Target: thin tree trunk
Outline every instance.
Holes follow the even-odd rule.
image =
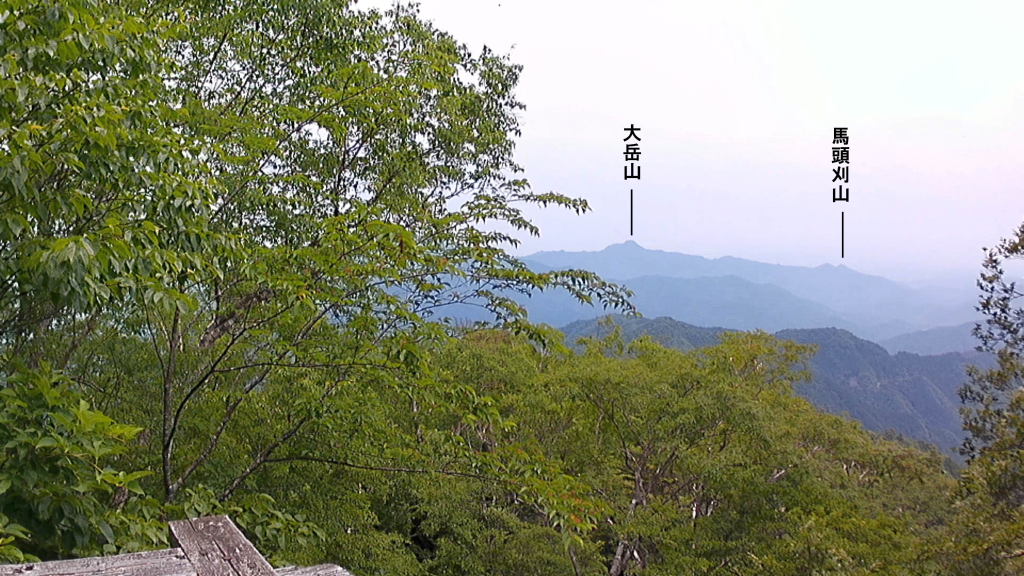
[[[625,539],[620,539],[612,564],[609,570],[609,576],[622,576],[628,566],[630,558],[630,547]]]
[[[165,370],[163,386],[163,413],[162,442],[162,468],[165,493],[165,501],[169,501],[173,497],[171,460],[173,449],[173,441],[171,437],[171,427],[173,415],[173,383],[177,351],[179,347],[180,333],[180,311],[175,308],[174,317],[169,342],[168,361]]]
[[[636,540],[631,543],[625,538],[620,538],[612,563],[609,569],[609,576],[622,576],[626,571],[634,551]],[[646,499],[646,493],[644,487],[643,479],[638,469],[634,474],[634,496],[631,502],[626,516],[627,520],[632,517],[637,507],[645,505]]]
[[[574,547],[570,544],[569,550],[569,554],[573,567],[575,576],[582,576],[581,568],[580,568],[577,557]]]

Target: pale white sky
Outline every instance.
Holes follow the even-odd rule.
[[[905,281],[956,269],[977,272],[982,251],[1024,221],[1024,132],[1024,32],[1024,2],[827,2],[527,0],[422,0],[420,14],[477,52],[484,44],[525,66],[517,95],[526,105],[517,156],[535,190],[587,197],[594,210],[583,217],[551,209],[531,213],[543,234],[525,241],[520,255],[540,250],[597,250],[629,239],[629,188],[635,190],[634,240],[646,247],[714,257],[726,255],[795,265],[839,264]],[[833,126],[850,127],[850,203],[832,203],[831,140]],[[623,128],[631,123],[641,127],[642,180],[623,181]],[[846,259],[840,259],[840,211],[846,212]],[[387,7],[391,0],[361,1],[357,7]]]

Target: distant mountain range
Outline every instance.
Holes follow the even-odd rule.
[[[837,414],[846,413],[869,430],[880,432],[891,429],[912,438],[932,443],[946,454],[958,459],[955,450],[964,439],[959,412],[960,401],[956,390],[966,382],[965,365],[991,366],[991,356],[975,352],[925,356],[903,352],[891,355],[879,345],[857,337],[848,331],[834,328],[812,329],[789,329],[776,332],[776,337],[806,344],[815,344],[820,348],[810,361],[812,383],[796,385],[796,393],[824,411]],[[726,328],[702,328],[668,318],[655,319],[614,316],[614,322],[621,327],[623,340],[627,342],[646,334],[666,346],[687,350],[715,344]],[[571,323],[561,329],[570,343],[583,336],[603,336],[611,329],[593,319]]]
[[[912,332],[881,340],[878,343],[891,353],[908,352],[925,355],[943,354],[949,352],[966,352],[973,351],[980,343],[973,335],[972,331],[976,322],[969,322],[955,326],[947,326]]]
[[[793,327],[837,326],[852,330],[860,330],[858,326],[823,305],[798,297],[778,286],[754,283],[735,276],[684,278],[657,276],[646,276],[627,280],[605,277],[610,281],[623,284],[634,292],[631,301],[643,315],[653,317],[666,316],[698,325],[720,325],[735,329],[749,330],[758,328],[770,331]],[[608,313],[599,307],[580,304],[563,289],[515,298],[528,309],[531,321],[558,326],[577,320],[593,318]]]
[[[532,269],[539,271],[574,268],[596,272],[605,279],[623,284],[635,292],[634,303],[644,316],[669,316],[680,321],[701,325],[717,325],[739,329],[757,328],[772,331],[788,328],[836,327],[845,329],[861,337],[879,341],[918,330],[963,323],[976,317],[972,301],[936,296],[927,290],[912,288],[880,277],[860,273],[844,266],[822,265],[814,268],[763,263],[731,257],[712,259],[690,255],[646,249],[631,241],[594,252],[539,252],[521,259]],[[605,313],[602,309],[578,304],[563,291],[549,291],[518,300],[529,310],[531,320],[558,326],[577,320],[597,317]]]
[[[846,413],[872,431],[894,430],[910,438],[933,443],[953,458],[963,438],[957,391],[966,381],[965,364],[989,365],[991,357],[973,351],[972,323],[978,316],[968,291],[918,289],[840,266],[799,267],[763,263],[729,257],[715,259],[646,249],[631,241],[594,252],[540,252],[520,259],[536,272],[573,268],[588,270],[634,291],[632,301],[644,318],[615,317],[627,341],[647,333],[666,346],[687,350],[715,344],[723,331],[761,329],[790,340],[818,345],[819,351],[810,361],[813,382],[796,386],[796,392],[824,411]],[[568,340],[605,332],[596,320],[609,311],[579,303],[563,290],[551,290],[530,295],[509,294],[528,310],[530,321],[561,327]],[[465,306],[448,311],[451,316],[485,320],[479,307]]]

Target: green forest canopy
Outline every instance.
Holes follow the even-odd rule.
[[[504,250],[522,233],[538,233],[520,210],[529,204],[587,211],[584,200],[532,191],[512,158],[521,105],[513,96],[520,68],[487,49],[476,55],[402,5],[385,12],[357,10],[347,2],[11,1],[0,8],[0,399],[0,559],[12,562],[128,552],[167,545],[166,520],[213,513],[229,513],[274,563],[336,562],[359,574],[726,574],[1013,573],[1021,567],[1020,413],[1018,321],[997,263],[1021,253],[1021,242],[1008,241],[989,255],[991,349],[1002,351],[998,371],[976,373],[968,390],[971,465],[959,483],[943,474],[939,455],[868,435],[853,423],[816,412],[790,392],[810,349],[761,334],[728,334],[721,345],[683,354],[643,341],[620,351],[613,337],[572,355],[552,330],[531,325],[507,293],[563,286],[580,300],[630,312],[629,292],[582,271],[533,273]],[[482,300],[496,318],[494,326],[457,329],[439,315],[445,304]]]

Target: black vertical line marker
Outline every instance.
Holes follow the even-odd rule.
[[[633,233],[633,191],[631,188],[630,205],[630,234],[632,237]]]
[[[845,222],[844,212],[841,212],[841,258],[845,258],[844,233],[844,220]]]

